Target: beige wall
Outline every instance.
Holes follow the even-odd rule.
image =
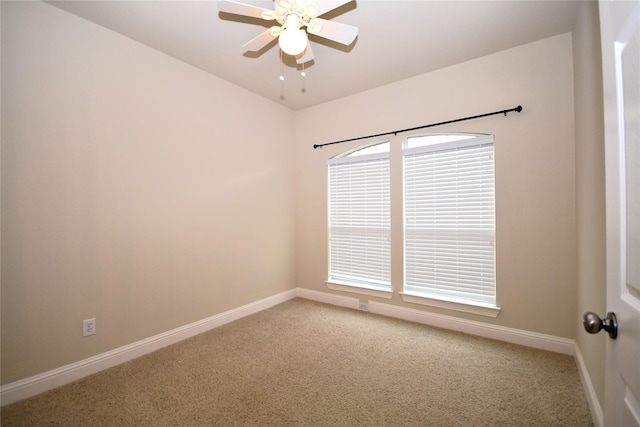
[[[95,355],[292,288],[294,284],[293,173],[290,132],[283,132],[294,118],[289,110],[103,28],[40,2],[2,3],[2,384],[11,382]],[[97,335],[81,338],[82,319],[97,318]]]
[[[574,30],[574,59],[576,122],[577,228],[578,256],[578,328],[576,340],[581,352],[600,405],[604,406],[605,359],[606,334],[590,335],[585,332],[580,322],[584,312],[593,311],[602,316],[606,313],[606,264],[605,201],[604,140],[601,54],[599,32],[598,7],[596,2],[582,2]]]
[[[314,150],[312,145],[524,105],[524,111],[435,128],[433,132],[476,132],[496,135],[498,303],[503,309],[497,319],[402,303],[397,295],[383,302],[578,340],[601,403],[603,390],[603,337],[581,334],[579,319],[585,309],[604,312],[604,231],[601,102],[594,4],[582,7],[575,35],[565,34],[416,77],[294,113],[153,50],[43,3],[2,3],[2,385],[95,355],[296,286],[331,293],[324,284],[327,274],[326,212],[326,159],[362,143],[350,143]],[[393,287],[398,292],[402,287],[401,146],[404,135],[393,136]],[[96,316],[98,334],[85,340],[80,336],[81,320]],[[281,132],[293,123],[296,135]]]
[[[524,112],[512,113],[506,118],[501,115],[430,129],[434,132],[472,132],[494,134],[496,142],[497,232],[497,301],[502,310],[497,319],[414,305],[410,307],[562,337],[575,338],[577,317],[576,297],[577,285],[573,77],[571,34],[564,34],[409,79],[304,110],[296,112],[296,220],[297,286],[329,293],[324,282],[327,277],[326,199],[327,195],[326,159],[359,145],[364,141],[341,144],[314,150],[313,145],[443,121],[523,105]],[[394,290],[402,290],[402,197],[400,148],[404,134],[392,138],[392,276]],[[396,292],[390,303],[403,305]]]

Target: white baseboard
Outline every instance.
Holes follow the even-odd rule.
[[[507,342],[564,354],[572,355],[575,344],[574,340],[543,334],[480,322],[413,309],[370,301],[369,308],[371,312],[384,315],[466,333]]]
[[[36,395],[141,356],[247,316],[295,298],[297,291],[293,289],[201,320],[107,352],[49,371],[5,385],[0,388],[0,401],[2,406]]]
[[[604,417],[602,408],[598,399],[585,363],[579,347],[576,344],[574,351],[574,356],[579,373],[581,378],[587,400],[595,427],[603,427],[604,423]]]
[[[359,298],[350,297],[317,291],[301,288],[296,288],[296,296],[302,298],[319,302],[354,309],[358,309],[359,305]]]
[[[574,340],[522,330],[500,326],[449,316],[373,301],[368,302],[369,311],[373,313],[415,322],[423,324],[466,333],[507,342],[569,355],[573,355],[575,344]],[[358,308],[358,299],[298,288],[296,293],[299,297],[351,308]]]
[[[263,310],[297,297],[348,308],[358,309],[360,300],[356,298],[301,288],[296,288],[210,317],[134,343],[49,371],[24,379],[0,387],[0,401],[2,406],[36,395],[125,362]],[[458,331],[480,336],[566,354],[574,354],[575,342],[572,340],[447,316],[427,312],[393,305],[368,301],[369,312]]]

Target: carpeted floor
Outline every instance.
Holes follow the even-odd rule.
[[[591,417],[575,363],[572,357],[443,330],[403,321],[300,299],[296,299],[35,397],[1,408],[2,426],[552,426],[592,426]]]

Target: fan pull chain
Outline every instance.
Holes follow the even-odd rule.
[[[305,86],[306,80],[305,76],[306,78],[305,65],[303,61],[302,65],[302,69],[301,73],[302,79],[302,85],[301,92],[304,93],[306,92],[306,84]]]
[[[280,74],[279,78],[281,82],[280,87],[280,100],[284,100],[285,99],[284,94],[284,81],[285,79],[284,74],[284,70],[283,53],[281,49],[280,52]]]
[[[279,79],[282,81],[284,81],[284,72],[283,53],[281,49],[280,51],[280,74]]]

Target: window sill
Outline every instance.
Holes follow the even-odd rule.
[[[329,289],[360,294],[365,295],[390,299],[393,297],[393,292],[394,291],[375,287],[357,284],[351,284],[332,281],[326,281],[325,283]]]
[[[443,300],[431,298],[419,295],[401,292],[400,294],[404,302],[430,306],[479,315],[494,318],[496,318],[500,312],[500,307],[487,306]]]

